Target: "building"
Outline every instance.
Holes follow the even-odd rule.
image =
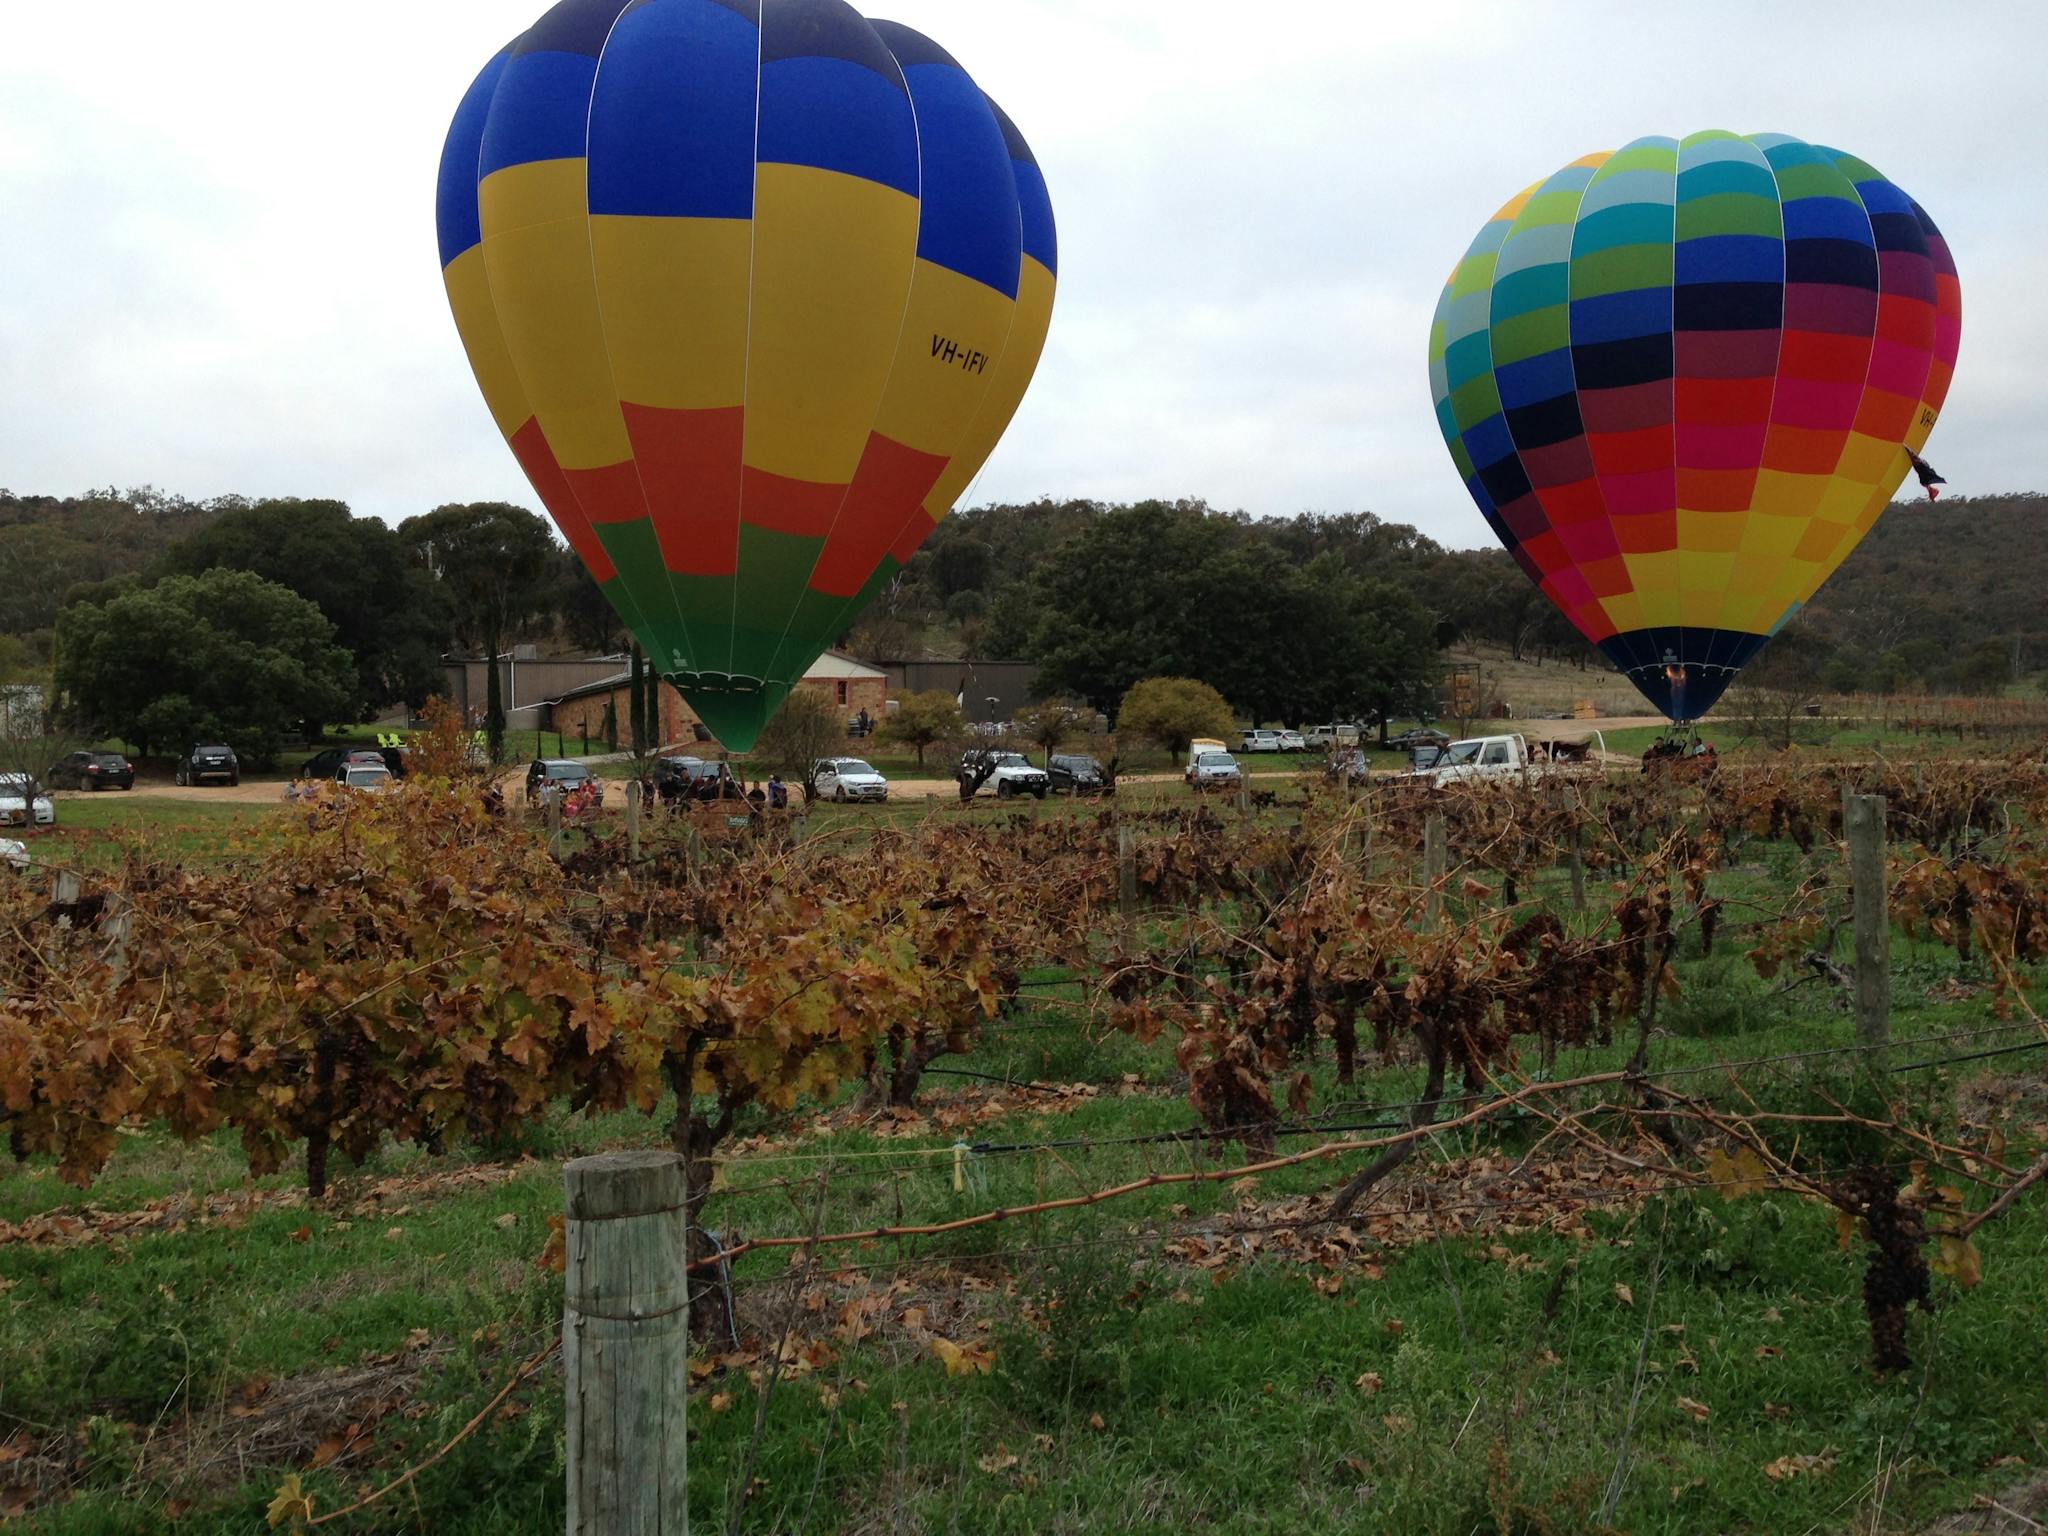
[[[630,663],[627,655],[539,659],[536,646],[522,644],[499,656],[500,685],[508,730],[539,730],[550,703],[568,693],[603,680],[628,676]],[[444,695],[462,710],[465,718],[481,726],[488,696],[486,664],[482,658],[444,657]],[[620,718],[627,718],[622,704]]]
[[[606,675],[585,681],[538,705],[533,727],[570,737],[602,738],[607,704],[613,709],[622,744],[630,733],[631,667],[619,668],[614,658]],[[827,651],[815,661],[797,686],[826,695],[850,721],[865,710],[875,722],[884,716],[888,689],[885,672],[836,651]],[[662,745],[717,744],[676,688],[662,683],[658,689]]]
[[[1014,720],[1018,712],[1042,698],[1033,685],[1037,667],[1031,662],[970,660],[907,660],[883,662],[890,693],[937,691],[958,699],[969,723]]]

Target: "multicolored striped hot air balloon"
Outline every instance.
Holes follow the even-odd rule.
[[[1054,222],[1043,178],[1017,129],[938,45],[901,25],[868,21],[837,0],[563,0],[484,68],[460,103],[442,155],[438,207],[441,263],[458,329],[488,406],[543,503],[653,660],[728,748],[746,750],[795,682],[945,515],[996,446],[1028,387],[1051,321],[1056,269]]]
[[[1705,132],[1677,140],[1655,136],[1579,160],[1510,201],[1481,229],[1439,301],[1430,339],[1430,380],[1445,441],[1482,515],[1532,579],[1669,719],[1696,720],[1831,574],[1877,518],[1926,442],[1947,392],[1960,338],[1960,288],[1946,243],[1920,206],[1860,159],[1782,135]]]

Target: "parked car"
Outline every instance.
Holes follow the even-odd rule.
[[[1283,751],[1281,732],[1270,729],[1251,729],[1243,732],[1237,750],[1241,753],[1269,753]]]
[[[1300,732],[1290,729],[1283,729],[1278,732],[1280,743],[1280,750],[1284,753],[1299,753],[1307,750],[1307,742]]]
[[[1068,793],[1077,795],[1115,794],[1115,783],[1098,759],[1085,755],[1051,755],[1048,762],[1048,789],[1050,793]]]
[[[579,789],[590,781],[593,775],[583,762],[567,759],[536,759],[527,770],[525,785],[526,796],[529,803],[537,802],[544,787],[551,786],[564,792]]]
[[[381,760],[374,763],[346,762],[336,772],[336,782],[350,791],[379,792],[392,788],[397,778]]]
[[[26,870],[31,861],[27,846],[17,839],[0,839],[0,864],[18,870]]]
[[[1242,781],[1242,770],[1233,756],[1226,751],[1204,751],[1195,757],[1186,771],[1185,778],[1190,788],[1198,791],[1236,788]]]
[[[1041,799],[1050,791],[1049,773],[1032,765],[1024,755],[1018,752],[988,749],[969,752],[963,757],[957,775],[963,799],[971,798],[984,786],[993,784],[997,798],[1011,798],[1021,794],[1028,794]]]
[[[196,786],[210,781],[223,782],[231,786],[239,785],[239,764],[235,753],[226,744],[196,744],[178,762],[174,775],[175,783],[181,786]]]
[[[887,779],[863,759],[841,757],[821,760],[814,765],[810,777],[811,792],[815,797],[843,803],[848,801],[885,802],[888,795]]]
[[[121,754],[80,751],[69,754],[52,765],[44,777],[45,784],[52,789],[64,788],[84,790],[116,789],[131,790],[136,776],[132,763]]]
[[[294,779],[325,782],[333,781],[342,765],[349,760],[350,749],[335,747],[323,749],[301,763],[294,773]]]
[[[688,797],[699,777],[697,770],[707,767],[705,760],[689,755],[672,755],[658,758],[654,764],[651,777],[655,791],[664,802]]]
[[[739,799],[744,797],[727,764],[686,755],[674,755],[657,760],[653,774],[655,790],[662,801]]]
[[[1326,749],[1337,746],[1352,746],[1357,744],[1363,734],[1363,727],[1354,723],[1332,723],[1312,726],[1304,737],[1307,747]]]
[[[28,774],[0,774],[0,825],[37,826],[55,825],[56,819],[55,806],[48,796],[40,793],[30,794],[35,787]]]
[[[1450,738],[1446,733],[1427,727],[1417,727],[1391,736],[1386,744],[1389,749],[1409,752],[1411,756],[1426,748],[1440,748],[1449,744]]]

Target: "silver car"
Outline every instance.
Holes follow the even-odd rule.
[[[1190,787],[1198,791],[1207,789],[1234,788],[1242,782],[1242,772],[1235,758],[1227,752],[1211,751],[1198,754],[1186,771],[1185,778]]]

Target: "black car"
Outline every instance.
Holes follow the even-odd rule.
[[[174,776],[176,784],[184,787],[208,782],[222,782],[232,786],[239,784],[239,763],[232,749],[222,743],[194,745],[178,762]]]
[[[1052,755],[1048,761],[1049,790],[1053,793],[1070,793],[1076,795],[1113,794],[1116,786],[1105,769],[1095,757],[1083,755]]]
[[[46,787],[91,790],[114,788],[132,790],[135,778],[134,766],[121,754],[79,751],[69,754],[51,766],[44,778]]]
[[[303,762],[293,775],[297,780],[328,782],[334,780],[339,770],[347,760],[352,749],[341,747],[334,747],[321,750]]]
[[[1408,752],[1412,755],[1426,748],[1435,748],[1448,745],[1451,738],[1443,732],[1427,727],[1417,727],[1392,736],[1385,745],[1388,749]]]

